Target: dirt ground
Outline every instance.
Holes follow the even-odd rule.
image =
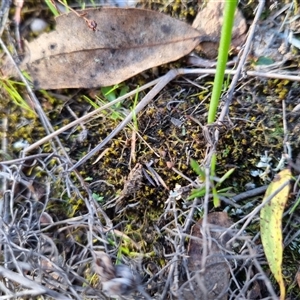
[[[228,70],[237,70],[246,44],[251,45],[239,78],[231,93],[233,72],[226,74],[216,123],[206,124],[213,84],[218,45],[214,38],[196,48],[193,54],[143,72],[111,88],[37,90],[18,79],[1,78],[0,102],[2,145],[0,167],[1,192],[0,205],[0,239],[1,243],[0,268],[0,299],[191,299],[279,299],[280,291],[265,256],[260,236],[260,215],[258,207],[262,202],[266,189],[277,173],[284,168],[292,169],[293,178],[282,221],[283,251],[282,271],[286,290],[286,299],[300,299],[300,261],[299,192],[299,153],[300,57],[299,53],[300,13],[298,2],[266,1],[252,37],[247,40],[259,2],[239,3],[240,13],[229,57]],[[165,75],[170,69],[195,69],[194,74],[184,74],[172,80],[126,125],[100,149],[85,162],[71,171],[72,167],[109,135],[136,107],[154,86],[143,89],[144,85]],[[32,25],[38,18],[48,32],[55,28],[54,16],[45,2],[27,0],[20,11],[20,41],[35,39],[40,33],[32,31]],[[159,11],[190,24],[195,20],[198,10],[204,9],[204,3],[195,0],[149,1],[137,3],[138,7]],[[9,49],[17,63],[22,51],[18,47],[18,32],[13,20],[19,10],[13,5],[8,9],[9,1],[1,1],[1,18],[5,21],[5,11],[8,15],[7,22],[2,23],[2,41]],[[101,107],[124,95],[124,100],[100,111]],[[212,152],[216,154],[216,170],[211,169]],[[82,4],[67,1],[79,9]],[[208,19],[214,19],[214,13],[208,13]],[[60,129],[59,135],[51,134]]]

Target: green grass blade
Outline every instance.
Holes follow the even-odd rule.
[[[45,2],[48,7],[52,13],[55,17],[59,16],[60,14],[56,7],[55,6],[52,2],[51,0],[45,0]]]
[[[218,55],[217,66],[213,89],[210,104],[208,118],[208,124],[212,124],[215,120],[218,107],[223,84],[226,65],[228,58],[229,48],[230,50],[231,36],[232,29],[234,22],[234,16],[237,4],[237,0],[225,0],[224,17],[224,22],[222,28],[221,37]]]

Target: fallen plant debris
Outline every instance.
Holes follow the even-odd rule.
[[[112,297],[117,297],[117,298],[131,294],[133,291],[137,290],[141,292],[145,299],[151,300],[151,298],[143,289],[140,278],[136,271],[131,269],[127,265],[121,264],[113,265],[112,261],[110,256],[104,252],[100,251],[96,251],[93,255],[93,267],[96,273],[99,274],[103,291],[107,296]]]
[[[84,88],[115,85],[147,69],[176,60],[192,51],[200,41],[209,40],[210,36],[202,36],[190,25],[155,11],[139,9],[102,8],[100,9],[89,9],[78,12],[84,19],[72,12],[56,17],[56,30],[42,35],[26,45],[26,55],[20,65],[21,70],[28,70],[32,78],[35,88],[39,89]],[[8,59],[3,64],[2,72],[9,77],[13,72]],[[92,30],[86,25],[86,19],[96,23],[97,27]]]
[[[199,31],[202,36],[211,36],[211,41],[205,41],[197,46],[195,50],[205,54],[205,58],[215,59],[218,53],[218,49],[222,26],[224,19],[223,14],[224,6],[225,2],[220,2],[216,5],[215,1],[208,1],[207,5],[203,9],[199,11],[194,21],[192,26]],[[245,40],[246,39],[247,27],[246,21],[241,12],[237,7],[235,15],[233,28],[232,33],[231,45],[234,51],[239,51]]]
[[[288,199],[290,188],[289,184],[292,177],[291,170],[289,169],[285,169],[278,173],[275,177],[271,184],[269,186],[264,197],[265,206],[261,209],[260,216],[260,229],[262,242],[267,259],[271,270],[280,287],[280,299],[284,300],[286,295],[286,291],[282,271],[283,249],[282,240],[283,242],[282,231],[282,221],[284,208]],[[270,196],[275,193],[277,194],[270,198]]]
[[[36,94],[55,131],[50,135],[48,131],[40,130],[40,120],[31,121],[31,117],[13,103],[7,94],[0,96],[2,125],[7,141],[8,149],[2,148],[2,159],[0,163],[1,195],[0,241],[2,250],[1,263],[0,298],[11,299],[40,298],[46,299],[140,299],[167,300],[174,299],[278,299],[280,291],[262,248],[259,213],[263,206],[261,194],[269,182],[259,177],[253,178],[249,175],[267,149],[274,164],[280,160],[285,144],[283,136],[287,137],[294,152],[299,153],[299,132],[297,107],[299,103],[299,72],[287,65],[285,70],[277,70],[273,73],[245,72],[234,89],[234,96],[225,118],[210,126],[205,126],[211,88],[211,78],[215,70],[183,69],[180,61],[180,69],[172,70],[170,76],[164,76],[152,96],[143,98],[146,87],[140,85],[140,78],[150,80],[149,71],[124,83],[130,89],[139,87],[124,97],[121,105],[125,118],[120,126],[110,116],[110,110],[118,112],[114,100],[96,109],[92,104],[104,95],[100,89],[89,91],[67,90],[52,92],[37,90]],[[282,269],[287,297],[295,300],[299,295],[299,217],[297,213],[299,194],[299,187],[295,184],[286,204],[287,214],[275,219],[282,221],[283,251]],[[213,207],[213,185],[218,182],[223,186],[222,177],[232,168],[236,168],[226,181],[224,188],[230,188],[230,192],[219,194],[220,208]],[[96,162],[84,161],[77,170],[73,164],[102,142],[103,151]],[[89,23],[77,15],[77,21],[84,23],[86,32],[97,33],[99,22],[91,18]],[[218,163],[216,172],[210,173],[209,159],[213,143],[218,144],[215,153]],[[195,176],[191,169],[191,157],[198,162],[206,176]],[[191,190],[201,186],[205,188],[203,194],[189,201]],[[174,9],[178,1],[151,3]],[[273,179],[275,166],[268,160],[268,178]],[[8,146],[15,143],[19,145],[31,145],[21,152]],[[240,72],[227,69],[228,79],[224,85],[225,94],[232,74]],[[118,213],[108,205],[111,198],[121,209]],[[130,142],[133,128],[137,132],[135,147]],[[169,66],[161,66],[156,74],[167,73]],[[139,106],[132,105],[134,94],[139,94]],[[82,94],[85,98],[91,94],[97,95],[87,103],[82,100]],[[216,130],[222,131],[218,143],[214,139]],[[191,1],[182,0],[180,7],[190,6]],[[247,60],[240,64],[245,71],[249,65]],[[135,127],[125,126],[133,118]],[[252,23],[252,15],[246,19],[248,25]],[[131,160],[132,148],[136,158]],[[171,66],[178,69],[179,62]],[[225,96],[220,104],[227,102]],[[86,138],[79,139],[82,132]]]
[[[138,163],[134,167],[130,172],[128,175],[124,184],[124,187],[120,194],[120,195],[116,198],[111,201],[116,202],[112,205],[115,205],[115,211],[117,212],[123,208],[124,204],[124,199],[128,196],[132,195],[141,188],[143,175],[142,172],[142,165]]]
[[[191,279],[182,286],[179,294],[182,299],[190,299],[194,297],[201,299],[213,300],[216,299],[224,300],[228,299],[228,295],[230,272],[230,268],[225,257],[230,253],[230,245],[226,244],[234,234],[234,231],[228,228],[234,224],[225,212],[215,212],[207,215],[207,217],[198,221],[191,229],[191,239],[190,239],[187,252],[188,256],[188,269]],[[201,270],[206,270],[203,272],[199,271]]]

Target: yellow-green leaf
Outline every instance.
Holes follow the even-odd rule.
[[[261,209],[260,218],[260,224],[261,238],[264,250],[270,269],[279,285],[280,289],[280,299],[284,300],[286,291],[282,274],[282,259],[283,255],[282,232],[282,217],[285,205],[287,201],[290,187],[289,182],[292,176],[290,169],[285,169],[276,175],[273,181],[269,186],[264,197],[263,201],[266,202],[265,206]],[[275,194],[270,201],[270,195]]]

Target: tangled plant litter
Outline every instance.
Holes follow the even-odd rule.
[[[61,266],[58,262],[56,266],[42,264],[51,271],[47,275],[45,286],[50,282],[54,290],[64,294],[68,293],[75,297],[87,297],[97,295],[100,299],[105,297],[95,284],[89,284],[88,279],[90,275],[81,271],[89,269],[89,264],[93,262],[92,251],[103,251],[110,254],[108,258],[115,258],[118,252],[119,238],[110,234],[116,224],[123,232],[135,224],[130,222],[130,210],[126,210],[126,216],[119,225],[116,220],[107,216],[102,207],[95,201],[91,190],[82,179],[79,190],[74,183],[74,180],[67,171],[68,166],[71,160],[49,155],[49,159],[58,158],[55,162],[50,164],[44,156],[34,157],[46,172],[45,177],[50,180],[49,186],[61,187],[61,191],[54,189],[58,194],[46,193],[47,200],[44,204],[44,198],[38,198],[37,187],[33,187],[23,178],[7,176],[9,181],[16,184],[20,182],[27,188],[23,199],[26,199],[25,206],[20,205],[15,213],[19,217],[15,219],[17,228],[23,228],[29,225],[32,219],[30,215],[36,214],[34,208],[27,219],[24,213],[30,211],[26,205],[30,207],[32,198],[39,199],[37,207],[37,216],[41,210],[50,211],[55,223],[48,225],[36,222],[38,229],[31,230],[43,241],[36,248],[39,252],[43,247],[53,253],[56,261],[64,260],[67,256],[67,265]],[[172,292],[176,294],[180,289],[181,282],[178,281],[178,272],[184,264],[185,258],[182,254],[182,249],[186,248],[186,238],[198,240],[193,233],[189,234],[189,228],[201,209],[203,216],[203,231],[210,224],[208,211],[210,198],[207,193],[203,200],[195,198],[192,203],[186,200],[186,191],[190,192],[188,187],[182,187],[175,191],[171,192],[162,214],[151,230],[157,233],[165,240],[161,243],[156,243],[155,237],[150,236],[146,243],[155,245],[155,254],[158,259],[164,257],[164,263],[160,264],[145,260],[146,268],[141,269],[142,279],[149,292],[153,298],[165,299]],[[242,254],[236,249],[228,260],[234,262],[241,259],[240,270],[246,274],[254,273],[256,277],[263,278],[265,283],[264,287],[256,288],[261,285],[260,281],[252,281],[255,288],[245,285],[243,290],[238,288],[236,278],[243,278],[229,262],[228,268],[233,277],[230,281],[229,290],[230,295],[239,298],[244,298],[250,294],[253,296],[258,289],[260,293],[268,294],[272,298],[276,297],[273,282],[266,277],[266,273],[261,269],[260,251],[257,256],[252,253],[256,246],[255,241],[248,230],[248,235],[240,237],[233,232],[237,244],[243,244],[245,250]],[[56,236],[53,237],[53,228],[58,228],[58,233],[64,233],[69,239],[67,244],[52,245],[49,239],[44,242],[41,238],[48,238],[40,234],[45,232],[56,240]],[[64,216],[55,211],[55,207],[60,201],[66,205],[70,205],[70,197],[76,204],[76,210],[72,213],[75,217]],[[211,166],[204,167],[207,192],[211,186],[210,180]],[[24,167],[24,157],[23,161],[7,163],[9,167],[5,169],[8,173],[14,171],[14,164]],[[49,290],[41,288],[30,293],[44,294],[54,296]],[[124,256],[119,259],[126,265],[126,273],[131,261]],[[245,220],[253,219],[254,225],[258,210],[249,216],[245,215]],[[20,230],[20,236],[34,237],[29,229],[25,232]],[[146,214],[151,208],[146,206],[144,222],[148,222],[152,219]],[[46,262],[50,261],[47,251],[40,254]],[[252,264],[245,267],[242,262],[250,257]],[[25,260],[35,262],[35,258],[25,254]],[[20,238],[19,242],[25,250],[30,247],[24,244]],[[61,286],[54,282],[58,273]],[[181,205],[181,200],[189,208],[185,211]],[[12,196],[8,200],[12,201],[16,194],[12,188]],[[30,240],[30,246],[35,249],[34,239]],[[13,268],[18,269],[22,262],[17,262]],[[60,174],[62,169],[67,175],[62,178]],[[86,214],[78,211],[82,208],[89,212]],[[131,114],[131,118],[135,115],[141,121],[137,112]],[[169,280],[165,280],[164,272],[168,274]],[[17,248],[12,244],[11,249],[17,252]],[[164,249],[159,249],[160,244],[166,245]],[[186,269],[184,273],[189,276],[190,270]],[[89,286],[83,293],[82,286]],[[17,222],[23,216],[24,223]],[[108,283],[106,290],[112,287],[111,283]],[[160,289],[162,281],[167,283]],[[234,172],[228,179],[235,178]],[[144,227],[139,224],[143,228],[150,227],[146,223]],[[38,178],[33,176],[35,184]],[[113,243],[109,243],[109,239],[114,239]],[[102,184],[109,186],[109,181]],[[142,130],[142,122],[138,128]],[[11,201],[8,206],[14,206]],[[167,259],[166,253],[171,256]],[[8,273],[6,278],[11,278]],[[9,226],[16,224],[11,222]],[[52,246],[48,247],[48,241]],[[262,297],[256,294],[256,298]],[[171,81],[166,80],[164,84]],[[74,270],[78,270],[77,275]],[[92,176],[96,176],[95,172]],[[133,237],[137,236],[133,233]]]

